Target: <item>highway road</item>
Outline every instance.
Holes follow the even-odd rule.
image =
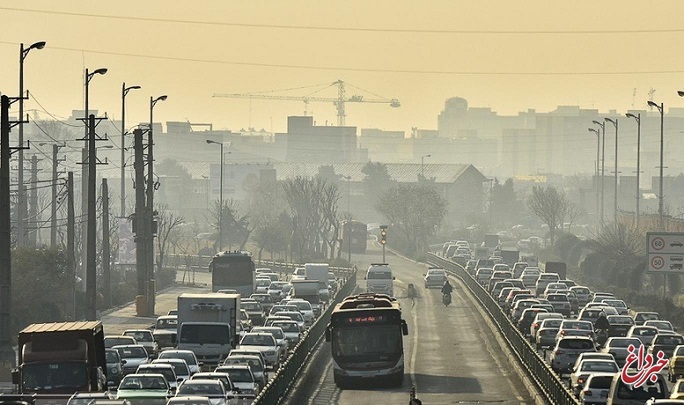
[[[524,404],[535,403],[536,394],[529,392],[519,377],[519,372],[510,363],[507,349],[501,346],[494,332],[461,284],[455,283],[452,305],[445,307],[441,302],[441,293],[438,289],[425,290],[422,278],[427,267],[394,255],[388,252],[387,259],[395,275],[395,294],[401,303],[403,315],[409,325],[409,335],[404,338],[404,350],[406,362],[406,375],[401,388],[379,387],[368,384],[354,389],[339,389],[334,385],[329,343],[322,343],[306,371],[297,383],[288,400],[290,404],[308,403],[313,404],[358,404],[407,403],[412,385],[416,387],[418,396],[425,404],[456,403],[466,404],[473,403]],[[381,249],[375,244],[364,255],[354,255],[353,260],[359,268],[359,288],[364,291],[363,270],[372,262],[382,262]],[[410,282],[418,288],[419,296],[413,304],[407,297],[407,287]]]

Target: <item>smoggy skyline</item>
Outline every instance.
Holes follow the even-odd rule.
[[[675,93],[684,89],[684,58],[678,47],[684,37],[679,20],[684,4],[675,0],[649,4],[635,1],[517,2],[498,1],[478,2],[433,1],[418,4],[410,1],[346,2],[238,2],[122,1],[109,3],[32,1],[0,1],[0,22],[5,29],[0,48],[4,62],[0,67],[0,92],[17,96],[19,43],[47,42],[45,49],[31,51],[25,61],[25,87],[36,97],[24,103],[26,111],[37,110],[41,119],[67,117],[73,109],[83,109],[83,70],[108,67],[107,75],[94,77],[90,84],[90,107],[119,120],[121,116],[121,83],[143,86],[127,95],[127,122],[129,126],[149,120],[149,96],[169,95],[168,100],[155,106],[155,121],[175,120],[214,124],[214,128],[237,129],[251,127],[285,131],[287,115],[303,115],[303,102],[252,100],[240,99],[212,98],[212,93],[243,93],[302,87],[342,80],[370,92],[364,93],[347,88],[347,97],[357,94],[399,99],[403,107],[396,109],[384,104],[347,103],[347,125],[409,131],[412,127],[437,128],[437,117],[448,97],[458,96],[467,99],[471,107],[489,107],[505,116],[532,108],[544,113],[562,104],[605,110],[645,109],[649,89],[655,89],[654,100],[667,108],[684,106],[684,100]],[[336,108],[330,103],[310,103],[308,109],[319,125],[336,123]],[[336,98],[337,92],[334,87],[315,95]],[[308,89],[273,94],[306,95]]]

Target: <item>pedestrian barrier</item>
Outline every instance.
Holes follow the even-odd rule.
[[[335,305],[340,302],[346,297],[352,294],[356,286],[356,271],[353,269],[344,269],[344,273],[348,275],[345,279],[345,283],[335,296],[326,309],[308,330],[306,335],[295,347],[292,353],[276,372],[274,376],[255,399],[253,404],[277,404],[284,400],[300,372],[324,335],[325,330],[329,322],[331,313]],[[338,272],[342,269],[336,269]]]
[[[505,341],[519,360],[522,366],[540,391],[544,396],[547,403],[563,405],[570,404],[580,404],[564,384],[559,377],[549,366],[530,343],[513,324],[490,294],[461,266],[434,254],[428,253],[428,263],[443,268],[460,279],[475,297],[497,327]]]

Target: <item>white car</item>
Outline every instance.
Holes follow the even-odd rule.
[[[174,368],[179,383],[186,380],[190,378],[190,371],[185,360],[180,359],[176,358],[166,358],[164,359],[157,359],[153,360],[152,364],[171,364]]]
[[[620,371],[617,363],[613,360],[603,360],[587,359],[582,361],[572,369],[572,372],[570,376],[570,387],[575,396],[578,397],[589,375],[595,372],[601,372],[614,374]]]
[[[300,313],[301,313],[304,318],[305,324],[306,325],[310,326],[313,322],[315,318],[314,311],[311,303],[305,300],[301,299],[294,299],[288,301],[287,306],[295,306]]]
[[[149,361],[149,356],[145,348],[141,345],[116,345],[111,348],[118,351],[121,359],[125,361],[123,369],[125,375],[133,373],[137,370],[138,366],[142,364],[147,364]]]
[[[444,284],[447,279],[447,275],[444,269],[435,268],[427,269],[427,272],[424,277],[425,289],[433,287],[441,288]]]
[[[306,278],[306,269],[303,267],[297,267],[294,271],[293,273],[290,281],[301,280],[305,280]]]
[[[255,293],[259,293],[263,294],[267,293],[268,290],[270,286],[271,282],[270,278],[265,277],[267,278],[257,278],[255,281]]]
[[[149,356],[154,357],[158,351],[158,346],[154,339],[152,331],[147,329],[136,329],[134,330],[128,330],[124,331],[122,335],[132,337],[136,340],[136,344],[144,346]]]
[[[264,333],[268,333],[272,335],[276,340],[279,346],[279,359],[284,360],[287,356],[288,342],[284,333],[282,329],[278,327],[271,326],[267,327],[263,326],[261,327],[255,327],[252,332]]]
[[[233,385],[239,392],[238,397],[242,399],[255,398],[259,393],[259,387],[249,365],[231,365],[229,366],[220,366],[222,373],[228,374]]]
[[[216,368],[216,372],[222,372],[222,367],[234,365],[248,365],[250,368],[260,388],[263,389],[268,382],[265,367],[262,358],[256,355],[232,355],[234,356],[229,356],[224,360],[223,364]]]
[[[196,395],[209,398],[212,405],[225,405],[228,395],[223,383],[221,381],[214,379],[199,379],[197,380],[193,379],[184,381],[178,388],[176,392],[176,397],[189,396],[194,396]]]
[[[266,362],[266,365],[276,369],[279,365],[279,361],[280,347],[271,333],[257,333],[251,332],[246,334],[241,340],[238,346],[239,349],[253,350],[259,350]]]
[[[281,321],[274,321],[270,326],[281,328],[287,340],[290,347],[293,347],[297,345],[301,339],[302,335],[301,329],[297,322],[289,320],[283,320]]]
[[[190,372],[190,375],[194,374],[200,371],[203,364],[199,362],[196,356],[193,351],[189,350],[166,350],[161,353],[158,358],[161,359],[166,359],[175,358],[185,360]]]
[[[580,391],[579,398],[581,404],[604,404],[606,403],[612,380],[615,374],[613,373],[606,373],[598,372],[596,373],[591,373],[588,377],[584,385]]]
[[[135,374],[161,374],[165,377],[168,384],[171,390],[175,392],[178,386],[179,380],[175,373],[174,367],[169,364],[143,364],[139,366],[135,372]]]

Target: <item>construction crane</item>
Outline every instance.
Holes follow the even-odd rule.
[[[400,102],[396,99],[389,99],[356,87],[341,80],[338,80],[332,83],[289,89],[279,90],[257,93],[244,93],[238,94],[216,93],[212,97],[239,98],[275,100],[296,101],[302,101],[305,105],[304,115],[307,115],[308,107],[308,102],[331,102],[335,105],[337,110],[338,126],[345,126],[346,111],[345,108],[346,103],[379,103],[388,104],[392,107],[400,107]],[[264,94],[281,91],[298,90],[318,87],[318,90],[314,91],[302,96],[294,96],[270,94]],[[338,94],[337,98],[331,97],[321,97],[312,95],[333,86],[337,86]],[[367,98],[361,95],[353,95],[347,98],[345,85],[370,94],[378,98]]]

